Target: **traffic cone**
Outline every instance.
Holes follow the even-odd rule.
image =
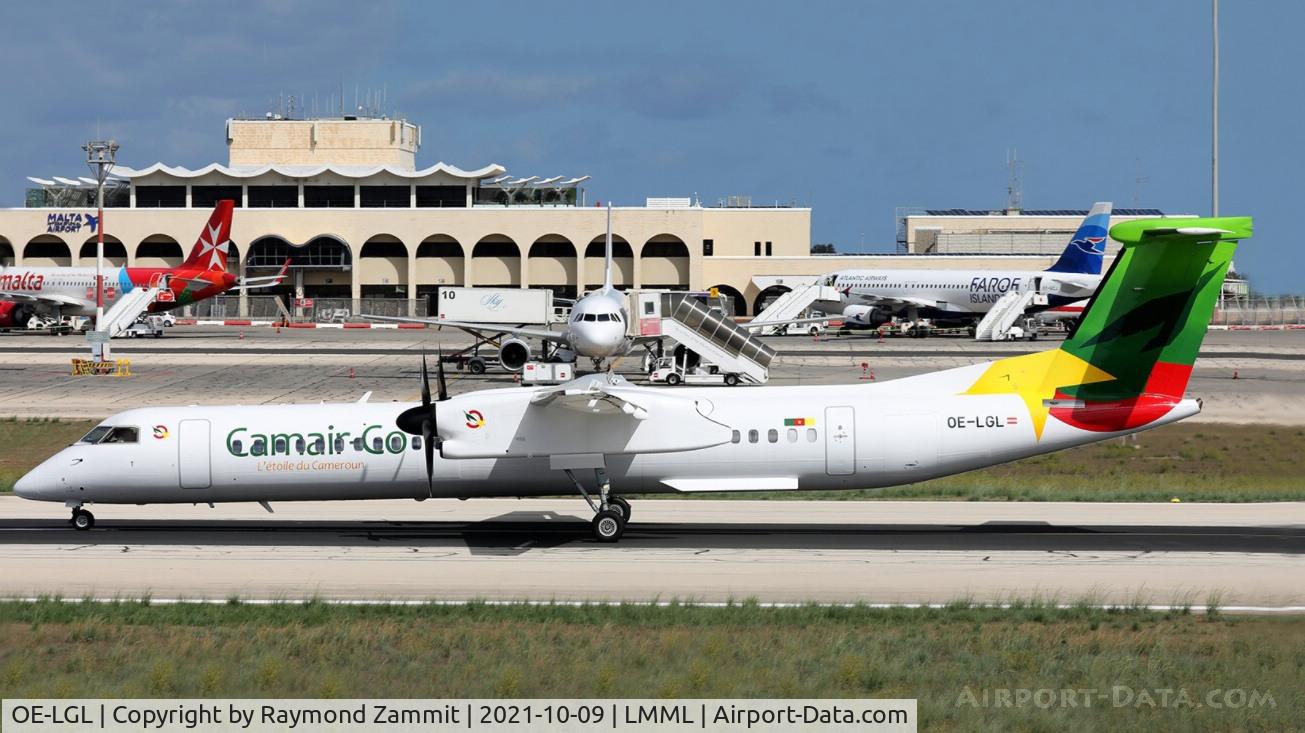
[[[354,379],[356,375],[355,370],[355,368],[351,367],[350,367],[348,376],[350,379]]]

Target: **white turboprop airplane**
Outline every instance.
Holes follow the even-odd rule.
[[[18,480],[13,491],[23,498],[66,503],[78,530],[94,526],[85,504],[262,502],[303,500],[557,495],[578,491],[594,509],[593,532],[599,541],[616,541],[625,530],[631,506],[617,494],[870,488],[914,482],[1068,448],[1174,422],[1200,412],[1200,402],[1183,395],[1237,241],[1252,235],[1251,218],[1140,219],[1116,225],[1110,234],[1126,246],[1088,306],[1080,329],[1057,349],[874,384],[670,390],[632,385],[615,374],[593,374],[556,387],[490,389],[448,397],[440,365],[438,396],[432,402],[423,359],[421,403],[342,404],[136,408],[113,416]]]
[[[611,206],[609,202],[607,209],[604,279],[602,286],[575,301],[566,327],[558,330],[439,319],[364,315],[367,319],[396,322],[411,322],[437,326],[449,326],[466,330],[479,338],[484,338],[486,333],[513,335],[499,344],[499,359],[505,368],[518,372],[532,356],[530,345],[521,337],[532,337],[553,343],[570,352],[563,360],[570,361],[573,356],[591,358],[597,370],[605,359],[626,355],[639,346],[657,341],[661,336],[637,336],[628,334],[627,295],[613,285],[613,245],[611,219]],[[828,320],[824,318],[806,318],[789,321],[774,321],[753,326],[740,324],[743,328],[758,328]]]
[[[910,322],[925,318],[941,321],[978,322],[1006,292],[1030,290],[1047,295],[1047,304],[1030,309],[1035,311],[1059,307],[1090,297],[1099,285],[1112,206],[1111,202],[1098,202],[1093,205],[1057,261],[1045,271],[1000,270],[984,271],[933,269],[854,269],[838,271],[825,276],[821,283],[839,290],[840,298],[837,302],[820,302],[815,305],[827,313],[842,313],[845,323],[853,327],[876,328],[896,316],[905,316]]]

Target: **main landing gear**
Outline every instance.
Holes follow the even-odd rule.
[[[95,520],[93,514],[89,511],[82,509],[79,504],[73,508],[71,517],[68,522],[77,530],[82,531],[89,530],[94,526]]]
[[[591,525],[594,536],[599,542],[615,542],[620,539],[631,514],[631,505],[623,498],[610,496],[610,483],[603,468],[594,468],[595,478],[598,488],[599,498],[596,502],[570,469],[564,469],[566,474],[572,481],[581,495],[595,513]]]

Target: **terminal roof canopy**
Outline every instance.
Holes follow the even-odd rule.
[[[356,179],[368,178],[381,173],[386,173],[406,179],[420,179],[441,176],[475,181],[492,176],[503,175],[507,168],[498,164],[491,164],[475,170],[466,170],[440,162],[423,169],[412,170],[394,166],[368,165],[287,165],[233,166],[213,163],[197,170],[157,163],[141,170],[117,165],[112,170],[112,175],[129,179],[143,178],[155,174],[185,179],[215,174],[241,179],[253,178],[271,173],[288,178],[311,178],[327,174]]]

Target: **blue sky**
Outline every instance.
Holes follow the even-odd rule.
[[[0,203],[20,206],[25,175],[83,175],[81,144],[98,129],[122,142],[122,162],[142,166],[158,161],[194,167],[227,158],[221,125],[228,116],[267,112],[282,93],[325,102],[343,81],[349,104],[355,88],[386,88],[389,108],[423,125],[422,166],[440,160],[470,169],[494,161],[525,175],[590,174],[589,198],[635,204],[650,196],[699,196],[708,203],[732,194],[752,195],[754,202],[795,201],[813,206],[813,241],[832,241],[843,251],[892,249],[895,206],[999,208],[1005,201],[1007,150],[1017,149],[1024,162],[1025,208],[1086,208],[1095,200],[1205,214],[1210,210],[1209,3],[1177,0],[1137,2],[800,2],[520,3],[500,0],[486,3],[304,2],[124,4],[6,4],[0,11],[0,46],[4,55]],[[1289,227],[1301,199],[1305,146],[1302,139],[1305,4],[1250,1],[1223,6],[1222,212],[1257,216],[1257,237],[1244,246],[1237,265],[1265,292],[1301,292],[1305,257]],[[99,38],[91,33],[95,17],[106,18]]]

